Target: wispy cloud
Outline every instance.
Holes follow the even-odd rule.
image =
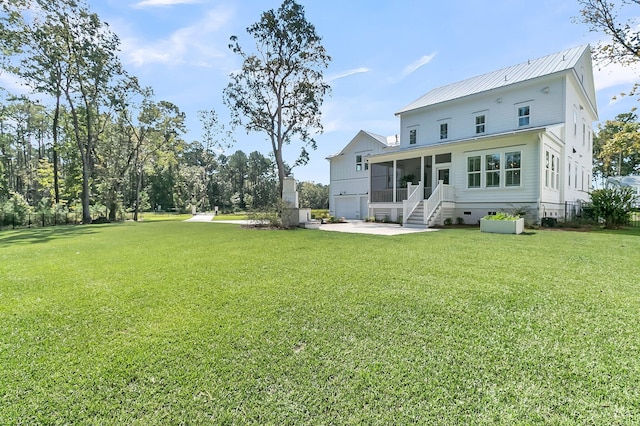
[[[330,82],[357,74],[362,73],[366,73],[370,71],[370,69],[361,67],[362,68],[358,68],[345,71],[338,74],[336,74],[332,75],[327,78],[327,81]]]
[[[133,5],[133,7],[137,8],[154,7],[160,7],[176,5],[181,4],[191,4],[202,3],[202,0],[144,0]]]
[[[122,38],[122,49],[127,62],[137,66],[141,66],[151,63],[177,64],[190,63],[196,66],[210,66],[208,59],[223,57],[226,53],[226,45],[217,45],[211,41],[222,39],[211,36],[227,25],[233,15],[232,10],[224,7],[219,7],[208,12],[200,20],[189,26],[177,30],[165,38],[152,42],[144,42],[134,38]],[[157,2],[161,0],[148,0]]]
[[[422,57],[413,63],[405,67],[402,73],[402,78],[406,77],[411,74],[417,70],[421,67],[429,63],[436,56],[437,52],[433,53]]]

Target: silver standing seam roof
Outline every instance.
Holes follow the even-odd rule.
[[[532,60],[465,80],[433,89],[397,112],[397,115],[413,110],[429,106],[498,88],[567,70],[575,67],[580,58],[586,50],[590,49],[589,45],[583,45],[537,59]]]

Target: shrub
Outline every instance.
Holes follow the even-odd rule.
[[[620,187],[618,188],[611,188],[599,189],[592,191],[591,196],[593,214],[597,217],[605,221],[605,227],[609,229],[614,229],[627,223],[629,219],[629,213],[631,212],[636,195],[631,187]]]
[[[488,215],[483,218],[483,219],[488,220],[516,220],[520,218],[520,216],[511,214],[506,212],[498,212],[494,215]]]
[[[456,220],[456,225],[464,225],[465,223],[464,218],[460,217],[457,217]]]
[[[446,218],[444,221],[444,225],[449,226],[451,226],[453,223],[453,219],[451,218]]]

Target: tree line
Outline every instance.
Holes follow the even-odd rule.
[[[223,210],[240,209],[262,209],[274,205],[279,196],[278,166],[273,157],[254,151],[247,154],[240,150],[227,156],[222,148],[230,148],[229,134],[219,122],[215,111],[200,111],[199,116],[204,131],[202,141],[186,141],[185,114],[173,103],[155,98],[152,88],[141,86],[137,78],[126,71],[118,57],[120,40],[83,0],[13,0],[2,3],[0,21],[0,72],[13,76],[29,88],[29,95],[18,96],[0,87],[0,209],[28,207],[38,211],[59,210],[82,211],[83,223],[91,223],[92,211],[104,212],[111,220],[123,210],[132,211],[136,221],[140,211],[153,209],[188,211],[193,206],[200,210],[211,210],[216,206]],[[305,183],[309,195],[299,197],[315,204],[308,207],[325,208],[329,202],[312,194],[329,191],[324,185]]]

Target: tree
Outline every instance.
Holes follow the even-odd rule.
[[[255,39],[257,54],[248,54],[242,49],[236,36],[231,37],[230,49],[243,59],[241,71],[231,74],[231,81],[224,91],[224,102],[230,109],[234,126],[243,125],[248,132],[265,132],[270,141],[278,172],[279,192],[281,197],[283,181],[288,172],[283,156],[283,148],[298,138],[302,145],[300,154],[293,167],[306,164],[308,160],[307,146],[316,150],[316,143],[311,134],[322,132],[321,115],[320,109],[325,95],[330,89],[323,79],[323,72],[328,66],[330,60],[313,25],[306,20],[303,8],[293,0],[285,0],[277,11],[269,10],[262,14],[260,21],[250,26],[246,31]]]
[[[640,172],[640,124],[637,120],[637,115],[632,112],[617,115],[614,120],[607,120],[604,125],[600,125],[597,133],[594,138],[594,173],[603,178],[616,175],[623,176]]]
[[[588,25],[591,31],[604,33],[611,38],[609,42],[600,46],[596,51],[596,59],[601,61],[619,63],[623,65],[630,65],[640,61],[640,34],[635,17],[640,10],[626,10],[627,7],[640,5],[640,0],[622,0],[617,6],[614,2],[607,0],[577,0],[582,7],[580,11],[581,21]],[[624,19],[619,17],[619,12],[628,12],[634,18]],[[637,82],[629,94],[634,94],[639,87]]]
[[[327,209],[329,202],[329,186],[312,182],[302,182],[298,184],[299,199],[300,207],[305,207],[313,209]]]
[[[94,152],[106,117],[102,112],[102,107],[109,105],[109,98],[115,77],[124,74],[116,54],[120,41],[99,18],[82,0],[34,0],[3,4],[0,29],[10,36],[11,43],[5,48],[15,55],[17,62],[9,66],[5,60],[2,66],[23,78],[34,91],[51,95],[57,101],[54,116],[54,153],[57,148],[57,133],[61,99],[65,100],[72,118],[72,135],[76,142],[82,163],[82,191],[83,223],[90,223],[91,181],[94,162]],[[57,158],[54,162],[54,170],[57,166]]]
[[[605,227],[609,229],[614,229],[621,225],[626,224],[636,196],[632,187],[621,187],[619,188],[607,188],[594,190],[591,194],[593,215],[596,217],[601,218],[605,221]]]

